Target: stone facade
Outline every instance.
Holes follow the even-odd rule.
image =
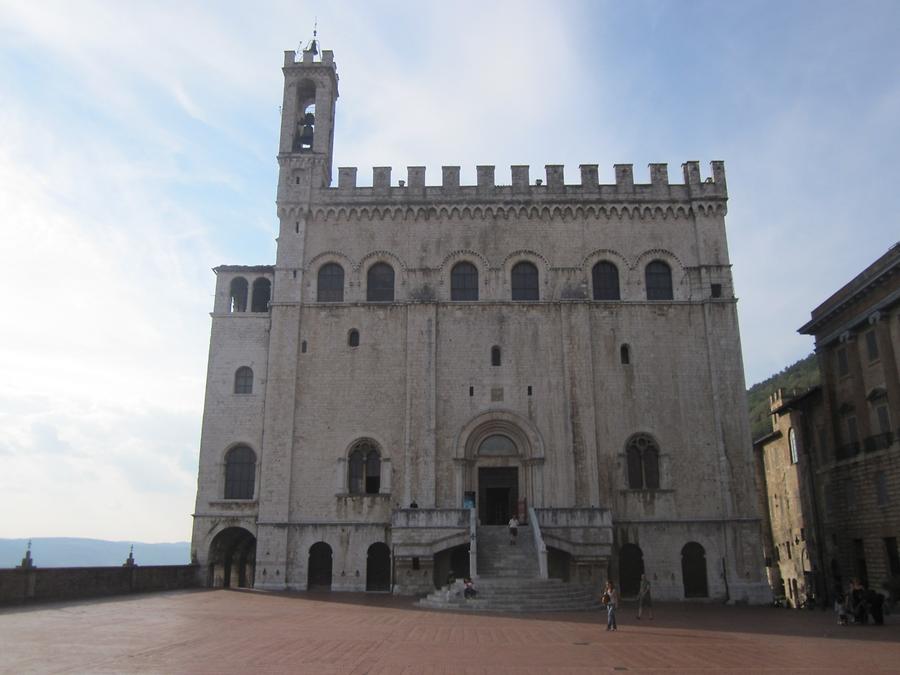
[[[812,598],[822,598],[825,591],[822,567],[824,537],[819,525],[817,497],[815,490],[815,459],[810,450],[814,445],[815,431],[824,425],[821,388],[815,387],[808,391],[788,396],[780,389],[769,398],[773,431],[754,442],[761,488],[761,498],[765,512],[764,547],[770,584],[775,594],[792,607],[799,607]]]
[[[410,593],[431,590],[451,568],[475,574],[478,529],[518,514],[542,537],[544,566],[580,583],[596,583],[610,575],[628,585],[645,569],[659,600],[692,597],[758,602],[771,598],[763,573],[760,526],[736,308],[725,234],[727,192],[723,163],[714,161],[705,180],[696,161],[683,164],[684,183],[670,185],[666,165],[652,164],[649,184],[635,184],[631,165],[615,165],[616,184],[600,185],[597,165],[582,165],[579,184],[566,184],[562,166],[547,165],[545,179],[532,180],[528,166],[512,166],[510,184],[496,184],[494,166],[478,166],[476,185],[460,185],[458,167],[443,167],[440,185],[427,185],[424,167],[409,167],[404,180],[394,181],[390,167],[375,167],[371,187],[356,186],[356,168],[340,168],[333,187],[331,162],[338,80],[332,52],[285,53],[277,207],[280,225],[275,266],[218,266],[192,550],[213,583],[245,583],[275,589],[327,586],[335,590],[384,590],[384,565],[388,566],[387,589]]]
[[[799,332],[814,336],[822,386],[820,421],[811,425],[807,444],[815,469],[816,502],[823,531],[822,559],[827,562],[830,590],[856,576],[871,587],[880,590],[893,578],[896,593],[900,579],[900,496],[900,352],[900,247],[898,243],[813,311],[810,320]]]

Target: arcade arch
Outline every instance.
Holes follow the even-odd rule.
[[[252,588],[254,584],[256,541],[255,535],[243,528],[235,526],[223,529],[215,536],[210,544],[208,559],[207,586],[218,588]]]

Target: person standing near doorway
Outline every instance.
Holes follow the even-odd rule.
[[[641,574],[638,598],[638,604],[637,619],[642,619],[642,611],[645,607],[648,612],[648,617],[651,621],[653,618],[652,600],[651,593],[651,585],[645,574]]]
[[[612,581],[607,581],[604,591],[601,597],[601,603],[605,605],[607,610],[607,631],[617,631],[616,616],[615,612],[618,602],[618,595]]]
[[[508,523],[509,534],[510,538],[510,545],[515,545],[517,542],[517,534],[519,522],[514,514],[510,519]]]

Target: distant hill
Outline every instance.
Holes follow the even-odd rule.
[[[130,547],[133,543],[135,562],[139,565],[155,565],[188,564],[190,560],[190,542],[161,543],[121,542],[82,538],[50,538],[32,538],[32,557],[37,567],[121,566],[128,557]],[[14,567],[20,564],[26,550],[28,539],[0,539],[0,568]]]
[[[816,357],[813,353],[765,380],[752,386],[748,391],[748,399],[752,438],[756,439],[772,431],[768,398],[777,388],[782,388],[787,391],[795,390],[800,393],[820,383],[820,377]]]

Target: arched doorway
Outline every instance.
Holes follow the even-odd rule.
[[[332,582],[332,549],[326,542],[317,542],[310,547],[308,565],[308,577],[307,590],[330,590]]]
[[[686,598],[697,597],[708,597],[707,573],[704,547],[696,542],[689,542],[682,548],[682,573],[684,588],[684,594]]]
[[[253,587],[255,568],[256,538],[247,530],[241,527],[229,527],[218,533],[213,539],[210,545],[208,560],[207,585],[211,587],[226,588],[232,587],[249,588]]]
[[[458,435],[455,455],[457,500],[460,506],[471,504],[471,498],[475,497],[477,514],[481,525],[505,525],[512,515],[517,515],[521,522],[527,515],[527,506],[543,506],[542,471],[544,460],[543,440],[532,422],[508,411],[492,410],[478,415],[465,424]]]
[[[391,575],[391,557],[390,550],[386,544],[381,542],[378,542],[371,545],[368,549],[367,555],[366,578],[366,591],[390,591]]]
[[[640,577],[645,571],[642,550],[635,544],[628,543],[623,545],[620,549],[619,554],[619,575],[620,591],[622,596],[636,596],[640,588]]]

